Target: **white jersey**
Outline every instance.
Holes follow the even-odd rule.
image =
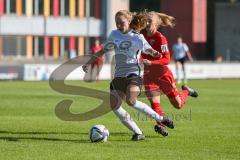
[[[135,74],[140,76],[140,67],[139,62],[141,51],[145,53],[147,53],[147,51],[146,50],[152,48],[149,44],[145,39],[143,35],[131,30],[128,33],[124,34],[118,30],[113,30],[109,36],[107,40],[104,45],[104,48],[110,48],[114,46],[115,56],[116,67],[115,68],[115,77],[126,77],[131,74]]]
[[[186,52],[190,51],[189,50],[188,46],[186,45],[188,44],[182,43],[178,43],[176,44],[173,45],[173,50],[174,54],[173,52],[174,58],[176,60],[178,60],[184,58],[186,56]]]

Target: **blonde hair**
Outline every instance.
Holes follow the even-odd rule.
[[[159,19],[159,21],[158,28],[161,26],[174,28],[173,27],[175,26],[175,18],[166,14],[153,11],[149,12],[148,11],[148,16],[157,16]],[[163,23],[160,23],[160,19],[161,21]]]
[[[123,16],[129,20],[129,22],[131,22],[133,18],[133,17],[132,13],[126,10],[119,10],[115,15],[115,20],[116,18],[116,17]]]

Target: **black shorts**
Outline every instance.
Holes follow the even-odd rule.
[[[143,83],[142,78],[140,76],[133,74],[126,77],[116,77],[111,81],[110,86],[110,90],[117,90],[122,92],[126,94],[127,90],[127,87],[130,85],[134,85],[139,86],[140,90]]]
[[[186,57],[184,57],[180,59],[175,59],[175,62],[179,62],[183,65],[185,63],[186,59]]]

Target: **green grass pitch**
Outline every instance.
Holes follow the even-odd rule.
[[[92,120],[84,122],[68,122],[58,119],[54,113],[55,105],[63,99],[73,99],[72,112],[85,112],[95,107],[100,101],[96,99],[79,96],[64,95],[54,91],[49,87],[48,82],[30,82],[4,81],[0,82],[0,160],[18,160],[22,159],[27,160],[31,159],[36,160],[50,159],[55,160],[78,159],[83,160],[104,159],[115,160],[126,159],[136,160],[155,159],[184,159],[182,160],[193,159],[197,160],[204,159],[240,160],[240,80],[193,80],[188,83],[199,91],[199,98],[195,99],[190,97],[182,110],[177,110],[172,107],[165,96],[161,97],[162,106],[165,110],[175,122],[175,129],[169,131],[169,136],[165,138],[155,133],[153,129],[155,122],[125,105],[124,106],[131,114],[147,137],[144,141],[134,142],[130,140],[132,133],[125,128],[119,121],[112,112]],[[89,138],[89,129],[96,124],[103,124],[110,130],[110,136],[107,143],[90,143]],[[67,83],[108,91],[109,87],[109,81],[101,81],[98,83],[87,83],[80,81],[67,82]],[[143,95],[140,100],[147,102]]]

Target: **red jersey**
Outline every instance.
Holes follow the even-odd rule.
[[[92,54],[96,54],[98,52],[103,48],[102,45],[98,45],[98,46],[93,45],[91,48],[91,52]],[[101,64],[103,63],[103,57],[99,57],[94,63]]]
[[[155,76],[157,74],[155,73],[162,75],[166,73],[169,70],[167,66],[170,62],[171,58],[170,59],[170,54],[166,37],[161,34],[160,32],[156,32],[153,36],[148,36],[146,32],[143,34],[145,38],[152,47],[154,49],[163,54],[161,58],[157,57],[153,57],[149,55],[142,54],[142,58],[145,59],[149,60],[153,63],[149,66],[145,65],[144,70],[145,73],[149,72],[154,73]]]

